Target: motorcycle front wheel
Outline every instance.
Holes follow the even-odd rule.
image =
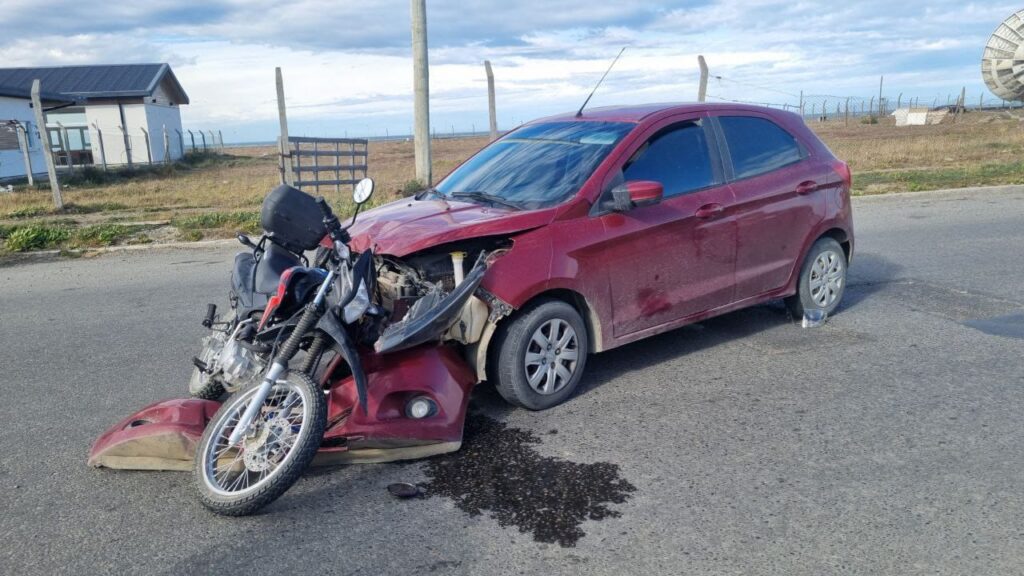
[[[327,408],[323,391],[305,375],[295,371],[290,371],[277,381],[255,417],[249,431],[236,446],[229,445],[228,440],[259,386],[254,385],[230,397],[221,407],[207,426],[197,447],[194,465],[194,479],[200,501],[213,512],[224,515],[241,516],[251,514],[277,499],[295,483],[310,463],[320,445],[326,424]]]

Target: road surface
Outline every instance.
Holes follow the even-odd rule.
[[[741,311],[591,358],[582,391],[567,404],[541,414],[509,409],[485,386],[473,398],[475,461],[459,455],[440,461],[355,466],[311,473],[261,515],[239,519],[217,518],[197,504],[188,474],[95,470],[84,465],[89,444],[107,427],[144,404],[183,394],[206,302],[223,300],[234,247],[153,250],[0,268],[0,382],[5,399],[0,405],[0,572],[7,574],[190,574],[194,573],[435,574],[1012,574],[1024,567],[1024,265],[1024,186],[995,190],[913,194],[855,200],[857,250],[844,306],[822,329],[800,329],[777,304]],[[433,497],[399,502],[384,487],[399,481],[426,483]],[[564,524],[546,525],[553,494]],[[491,488],[514,472],[519,480],[498,494]]]

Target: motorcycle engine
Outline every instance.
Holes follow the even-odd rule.
[[[259,355],[240,344],[236,339],[229,339],[224,345],[218,360],[218,366],[225,389],[229,392],[233,393],[249,384],[258,380],[264,369],[263,363]]]

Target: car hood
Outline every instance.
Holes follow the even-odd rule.
[[[516,211],[464,202],[438,199],[418,200],[407,198],[378,207],[359,215],[355,225],[350,229],[352,250],[361,252],[371,247],[378,253],[401,257],[435,246],[469,238],[513,234],[542,226],[550,222],[553,216],[553,210]]]

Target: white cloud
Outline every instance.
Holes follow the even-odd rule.
[[[868,97],[877,93],[878,76],[885,74],[888,91],[930,99],[967,86],[970,94],[983,90],[977,64],[987,35],[1016,6],[940,1],[925,3],[845,3],[765,0],[671,1],[655,7],[645,3],[595,3],[591,0],[504,1],[482,0],[472,3],[430,0],[432,110],[436,125],[461,129],[486,123],[486,97],[482,61],[489,58],[495,66],[500,122],[505,127],[530,118],[576,108],[622,45],[630,46],[592,105],[692,99],[697,89],[696,54],[705,54],[716,77],[708,92],[728,99],[793,103],[797,93]],[[406,131],[411,119],[411,65],[408,34],[408,3],[404,0],[349,2],[298,0],[284,5],[276,0],[160,0],[146,4],[56,0],[4,0],[5,27],[12,31],[0,39],[0,62],[7,66],[152,61],[170,61],[193,102],[183,112],[187,125],[228,128],[240,138],[270,139],[275,133],[274,65],[284,68],[290,118],[305,133]],[[28,34],[44,12],[51,35],[38,38]]]

